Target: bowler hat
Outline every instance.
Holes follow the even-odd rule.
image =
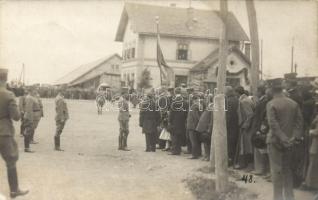
[[[4,68],[0,68],[0,74],[8,74],[8,69]]]
[[[0,68],[0,81],[6,81],[7,79],[8,69],[2,68]]]
[[[272,79],[269,83],[270,87],[273,88],[282,88],[282,79],[280,78],[275,78],[277,79]]]
[[[310,82],[312,86],[316,89],[318,89],[318,78],[315,78],[315,80]]]

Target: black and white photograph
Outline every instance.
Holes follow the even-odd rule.
[[[0,200],[20,199],[25,200],[318,200],[318,0],[64,0],[0,0]]]

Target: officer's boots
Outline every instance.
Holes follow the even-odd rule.
[[[127,136],[123,136],[122,139],[122,148],[123,146],[122,150],[126,151],[130,151],[127,147]]]
[[[10,189],[10,197],[13,198],[18,197],[16,196],[21,196],[25,195],[30,191],[26,190],[24,191],[19,189],[18,182],[17,171],[15,167],[13,168],[7,169],[8,176],[8,180]]]
[[[120,135],[118,139],[118,150],[123,150],[123,145],[121,144],[123,144],[122,140],[123,142],[123,137]]]
[[[56,151],[64,151],[64,150],[60,148],[60,137],[59,136],[55,136],[54,138],[55,148]]]

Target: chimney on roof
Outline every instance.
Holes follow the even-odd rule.
[[[187,25],[189,29],[193,29],[194,22],[196,21],[194,17],[194,8],[190,7],[188,7],[187,10],[187,19],[188,17],[187,21]]]
[[[249,42],[245,42],[244,47],[244,53],[249,60],[251,60],[251,43]]]
[[[171,2],[170,7],[176,7],[176,3],[172,3]]]

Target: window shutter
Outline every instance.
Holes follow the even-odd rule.
[[[178,48],[176,51],[176,60],[179,60],[178,52]]]
[[[188,53],[188,60],[192,60],[192,52],[189,48]]]

